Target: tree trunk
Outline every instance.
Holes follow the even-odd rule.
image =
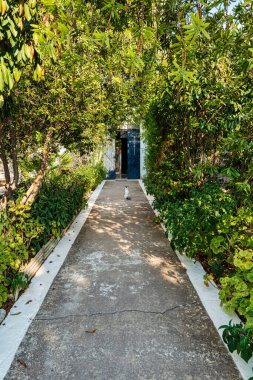
[[[13,176],[12,189],[14,190],[18,187],[19,177],[18,163],[17,152],[17,140],[16,131],[15,127],[11,127],[10,132],[11,142],[12,158],[13,172]]]
[[[144,2],[143,0],[141,6],[140,23],[140,33],[139,37],[137,53],[138,55],[142,52],[143,46],[143,32],[144,20],[145,14],[144,16],[145,6]]]
[[[0,157],[2,161],[4,169],[5,177],[6,184],[9,184],[11,180],[10,173],[8,165],[8,161],[5,150],[4,143],[4,138],[3,125],[0,124]]]
[[[1,209],[6,211],[8,200],[10,197],[12,192],[11,185],[11,180],[10,171],[8,165],[8,160],[5,149],[4,142],[4,135],[3,126],[4,125],[0,124],[0,157],[3,164],[4,171],[5,177],[5,192],[1,200]]]
[[[228,30],[229,28],[229,12],[228,5],[228,1],[224,1],[224,9],[225,25],[225,29]]]
[[[37,176],[20,203],[20,204],[27,205],[32,205],[41,188],[45,176],[49,158],[50,156],[50,145],[52,136],[52,132],[51,131],[47,133],[42,155],[41,166],[39,172]]]
[[[199,15],[199,18],[202,18],[202,6],[200,2],[198,0],[197,2],[197,11]]]

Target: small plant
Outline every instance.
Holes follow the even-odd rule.
[[[10,285],[15,294],[15,283],[20,282],[22,288],[22,281],[19,271],[20,266],[28,260],[35,252],[32,246],[34,241],[44,232],[44,226],[39,223],[37,219],[32,217],[30,211],[31,211],[29,206],[19,205],[12,203],[7,211],[8,212],[0,212],[0,258],[1,256],[0,264],[0,308],[7,299]],[[20,276],[15,280],[15,272]],[[14,281],[12,286],[12,281]]]
[[[24,290],[27,286],[29,281],[29,277],[26,273],[20,272],[19,272],[15,274],[14,277],[6,279],[6,284],[9,286],[10,290],[14,297],[15,302],[16,301],[18,297],[20,290]]]
[[[238,324],[232,324],[231,320],[228,325],[224,325],[219,328],[224,330],[222,336],[224,341],[227,345],[230,352],[232,353],[235,351],[240,355],[245,362],[248,362],[253,355],[253,329],[245,327],[242,323]]]

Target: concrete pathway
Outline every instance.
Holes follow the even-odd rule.
[[[137,181],[128,183],[133,200],[127,201],[123,200],[123,189],[126,181],[112,181],[106,183],[91,213],[54,282],[36,318],[32,323],[20,347],[5,380],[50,380],[73,379],[134,380],[138,379],[199,380],[207,379],[218,380],[232,380],[241,378],[204,309],[183,268],[170,248],[161,228],[152,222],[154,215]],[[29,368],[20,365],[18,359],[23,359]]]

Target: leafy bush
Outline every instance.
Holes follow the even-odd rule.
[[[253,354],[253,333],[252,329],[245,327],[242,323],[238,324],[232,324],[230,320],[229,325],[224,325],[219,328],[223,330],[223,340],[228,346],[229,350],[232,354],[235,350],[247,363]]]
[[[40,192],[39,196],[33,205],[32,210],[32,216],[45,226],[44,232],[36,242],[37,244],[42,245],[52,237],[59,237],[63,229],[67,227],[75,215],[86,203],[86,199],[85,198],[90,191],[95,188],[98,183],[105,177],[103,165],[99,164],[94,166],[81,166],[76,171],[63,174],[46,179]]]
[[[253,240],[252,235],[253,209],[247,205],[239,207],[235,197],[228,192],[224,192],[218,184],[205,185],[202,189],[191,192],[189,198],[165,202],[155,200],[155,206],[160,212],[160,217],[166,228],[167,233],[172,235],[172,247],[178,251],[202,262],[209,273],[206,277],[205,284],[209,278],[215,279],[220,289],[219,294],[222,304],[228,312],[239,312],[246,324],[224,326],[223,338],[231,352],[236,350],[246,362],[253,355]]]
[[[15,274],[19,269],[22,263],[28,260],[29,256],[35,254],[35,250],[32,246],[34,241],[43,233],[44,227],[38,220],[32,217],[30,207],[22,205],[15,205],[13,202],[7,213],[0,213],[0,233],[1,237],[0,244],[0,307],[7,299],[8,291],[8,287],[11,283],[11,279],[15,277]]]
[[[238,312],[245,322],[245,326],[230,325],[229,327],[224,327],[224,341],[228,344],[231,351],[237,350],[244,360],[248,361],[253,352],[253,237],[252,225],[253,219],[253,209],[247,199],[243,203],[232,191],[223,189],[218,183],[208,183],[201,188],[189,192],[189,196],[182,199],[174,200],[169,195],[167,201],[156,199],[154,205],[160,213],[160,218],[166,228],[167,233],[172,235],[172,247],[192,258],[200,260],[208,272],[207,278],[215,279],[220,289],[219,295],[223,306],[230,312]]]
[[[46,181],[43,185],[39,196],[33,205],[32,210],[32,214],[34,218],[38,218],[39,220],[45,227],[44,233],[40,237],[40,239],[36,241],[40,246],[53,236],[56,237],[60,235],[62,230],[66,227],[76,211],[81,207],[83,200],[84,182],[76,183],[76,180],[70,175],[64,174],[64,175],[57,177],[52,180]]]
[[[235,273],[221,278],[221,282],[222,288],[220,292],[220,296],[221,302],[229,312],[238,311],[240,315],[244,316],[246,320],[246,327],[250,327],[253,328],[253,249],[247,250],[237,250],[237,251],[234,257],[233,263],[236,269]]]
[[[225,216],[236,212],[236,202],[233,196],[223,192],[218,184],[214,183],[204,186],[199,190],[191,191],[189,198],[183,200],[169,201],[163,203],[155,202],[155,207],[159,210],[163,222],[168,232],[172,233],[172,247],[182,253],[185,252],[190,257],[195,258],[201,255],[206,257],[210,265],[217,266],[221,266],[226,257],[224,246],[221,250],[215,248],[220,240],[217,243],[218,228],[219,224]]]
[[[145,183],[148,192],[155,197],[154,207],[160,212],[160,218],[167,231],[172,237],[172,247],[196,260],[200,261],[207,272],[203,282],[207,284],[210,279],[214,279],[219,287],[221,304],[229,311],[237,312],[245,324],[238,333],[238,327],[229,326],[229,334],[235,334],[237,343],[233,346],[243,358],[248,360],[248,355],[252,352],[253,320],[253,196],[252,168],[253,148],[250,124],[253,114],[249,110],[246,98],[236,98],[232,88],[228,91],[223,104],[220,100],[224,93],[220,84],[216,85],[209,74],[209,79],[196,83],[177,83],[168,82],[165,89],[151,104],[146,115],[145,126],[145,135],[147,146],[146,164],[147,172]],[[235,108],[229,106],[232,96],[237,104]],[[251,336],[248,345],[246,337]],[[194,92],[199,85],[199,92]],[[207,87],[209,92],[204,95]]]
[[[76,214],[86,203],[86,198],[89,193],[105,176],[104,167],[100,164],[92,166],[83,166],[72,172],[62,173],[59,175],[52,175],[46,179],[40,193],[32,207],[12,203],[6,213],[0,213],[0,233],[1,237],[0,244],[0,307],[6,301],[9,292],[15,293],[16,285],[24,287],[23,276],[20,276],[18,272],[21,266],[37,253],[41,246],[51,238],[60,236],[63,229],[66,228]]]

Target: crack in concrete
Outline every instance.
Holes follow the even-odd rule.
[[[113,315],[127,313],[133,313],[131,312],[149,314],[159,315],[163,315],[176,309],[194,305],[198,304],[197,303],[197,301],[195,301],[191,303],[182,304],[169,308],[164,311],[151,311],[135,309],[127,309],[109,312],[101,312],[86,314],[70,314],[65,316],[51,317],[45,317],[45,318],[37,316],[34,320],[37,321],[44,321],[59,320],[63,319],[72,318],[91,317],[96,316]]]

